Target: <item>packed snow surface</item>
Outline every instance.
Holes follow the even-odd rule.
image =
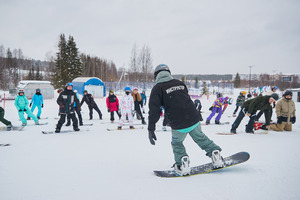
[[[300,199],[299,187],[300,183],[300,174],[299,170],[300,162],[299,144],[300,138],[300,123],[293,124],[293,132],[275,132],[271,131],[267,134],[245,134],[245,128],[248,118],[245,117],[238,129],[238,135],[217,135],[216,132],[229,132],[232,123],[235,118],[231,117],[236,103],[229,106],[221,118],[221,122],[230,121],[230,125],[214,125],[214,117],[211,121],[212,125],[201,127],[204,133],[223,149],[222,155],[227,156],[242,151],[250,152],[250,159],[242,164],[208,174],[179,178],[160,178],[154,175],[153,170],[165,170],[170,168],[174,162],[171,144],[171,133],[160,131],[156,133],[158,139],[155,146],[149,144],[147,126],[143,129],[115,131],[107,131],[107,128],[117,128],[117,123],[110,123],[109,116],[106,107],[105,98],[96,100],[103,114],[104,119],[100,121],[95,111],[93,120],[89,120],[89,113],[86,104],[82,107],[84,123],[93,123],[93,126],[80,127],[82,131],[78,132],[45,135],[40,132],[44,130],[53,131],[58,120],[58,106],[55,99],[44,101],[44,108],[42,112],[42,117],[49,117],[41,122],[50,122],[46,126],[27,126],[22,131],[0,132],[0,143],[11,143],[9,147],[0,147],[0,200],[69,200],[128,199],[132,200],[199,199],[223,199],[227,200],[242,199],[267,199]],[[191,166],[203,164],[211,161],[188,135],[184,143],[191,160]],[[13,101],[5,101],[6,112],[5,117],[15,125],[21,125]],[[216,98],[211,94],[210,99],[201,98],[204,121],[210,113],[208,109]],[[297,120],[299,121],[300,111],[300,104],[296,103]],[[157,131],[162,129],[162,118],[157,124]],[[135,119],[136,127],[141,125],[141,121]],[[238,91],[230,97],[236,99]],[[63,126],[62,131],[73,128]],[[31,119],[27,124],[35,124]],[[274,122],[276,118],[275,111],[273,117]]]

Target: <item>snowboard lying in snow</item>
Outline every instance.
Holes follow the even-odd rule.
[[[134,129],[130,129],[129,127],[125,127],[125,129],[123,126],[121,130],[119,130],[116,128],[107,128],[108,131],[116,131],[129,130],[142,129],[145,127],[134,127]]]
[[[58,133],[55,133],[55,131],[40,131],[44,134],[54,134],[67,133],[71,133],[75,132],[73,133],[77,132],[90,131],[87,129],[88,130],[84,130],[80,129],[80,131],[68,130],[62,130]]]
[[[12,126],[11,132],[12,131],[20,131],[25,127],[23,126]],[[0,131],[7,131],[7,127],[0,127]]]
[[[247,161],[250,157],[249,153],[247,152],[241,152],[237,153],[225,158],[224,159],[225,166],[224,167],[215,169],[212,163],[209,163],[202,165],[194,167],[191,167],[191,174],[186,176],[189,176],[208,173],[210,173],[219,170],[236,165]],[[173,177],[183,177],[177,173],[173,170],[167,170],[165,171],[154,171],[155,175],[159,176],[160,177],[170,178]]]
[[[219,124],[211,123],[212,124],[201,123],[201,125],[226,125],[231,123],[229,122],[224,122]]]
[[[10,146],[10,144],[0,144],[0,147]]]
[[[220,135],[237,135],[235,133],[227,132],[218,132],[215,134]],[[257,132],[257,130],[253,133],[256,134],[268,134],[268,130],[258,130]],[[246,133],[248,134],[253,134],[251,133]],[[247,132],[243,132],[245,133]],[[238,132],[237,134],[239,134]]]
[[[42,117],[38,120],[43,120],[48,119],[48,117]],[[32,120],[32,118],[28,119],[26,120]],[[21,119],[18,120],[21,121]]]

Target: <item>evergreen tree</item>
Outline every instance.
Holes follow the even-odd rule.
[[[38,66],[35,76],[35,80],[43,80],[43,77],[41,73],[40,74],[40,70]]]
[[[35,80],[35,75],[34,68],[33,65],[31,69],[30,69],[28,74],[27,77],[28,80]]]
[[[241,79],[239,73],[237,73],[234,80],[234,86],[235,88],[239,88],[241,85]]]
[[[199,86],[199,82],[197,74],[195,77],[195,88],[198,88]]]
[[[208,91],[207,86],[205,81],[203,84],[203,94],[207,94]]]
[[[67,74],[68,67],[68,63],[67,44],[64,34],[61,34],[58,46],[59,49],[57,53],[56,52],[57,57],[55,61],[56,61],[55,71],[52,80],[55,87],[58,88],[64,87],[68,80],[68,72]]]
[[[68,72],[67,70],[68,77],[67,82],[71,82],[74,79],[82,75],[83,67],[82,68],[82,63],[79,56],[79,52],[73,37],[69,35],[69,39],[67,43],[68,61]]]

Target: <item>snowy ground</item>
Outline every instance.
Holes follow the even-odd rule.
[[[157,170],[169,169],[174,162],[170,143],[171,139],[170,132],[157,132],[158,143],[154,146],[149,143],[146,128],[137,130],[108,132],[106,128],[114,128],[118,125],[109,123],[109,115],[105,106],[105,99],[97,99],[98,104],[104,115],[104,120],[100,121],[94,114],[94,126],[81,128],[90,130],[76,133],[45,135],[41,134],[41,130],[54,130],[57,119],[58,108],[54,99],[46,100],[42,115],[48,118],[49,125],[43,126],[28,126],[19,132],[0,132],[0,143],[10,143],[11,147],[0,147],[0,200],[80,200],[119,199],[143,200],[178,199],[264,199],[300,199],[299,189],[300,175],[298,168],[300,164],[300,156],[298,149],[300,138],[300,125],[298,121],[293,127],[293,132],[278,133],[269,131],[267,135],[255,135],[243,133],[247,119],[242,122],[238,130],[239,134],[231,136],[215,135],[219,131],[230,131],[230,125],[216,126],[218,125],[202,126],[203,131],[223,149],[222,155],[226,156],[241,151],[246,151],[250,153],[250,160],[243,164],[222,170],[214,173],[189,177],[168,179],[156,177],[152,171]],[[192,166],[206,163],[210,161],[202,150],[193,142],[191,138],[187,137],[185,144],[190,157]],[[17,118],[17,112],[12,101],[6,101],[6,118],[12,121],[14,125],[22,124]],[[220,121],[233,122],[234,118],[230,117],[234,109],[234,105],[230,105]],[[202,99],[204,115],[204,119],[209,115],[208,109],[214,100],[212,95],[210,100]],[[84,122],[88,123],[88,108],[84,104],[83,109]],[[296,106],[298,119],[300,115],[300,106],[298,102]],[[156,127],[161,130],[162,120]],[[62,130],[72,128],[64,126]],[[135,119],[136,124],[141,122]],[[31,120],[28,124],[34,124]]]

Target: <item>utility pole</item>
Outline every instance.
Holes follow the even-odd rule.
[[[251,76],[251,68],[254,66],[249,66],[250,70],[249,81],[249,90],[250,92],[250,88]]]
[[[273,70],[273,86],[275,86],[275,74],[276,70]]]

